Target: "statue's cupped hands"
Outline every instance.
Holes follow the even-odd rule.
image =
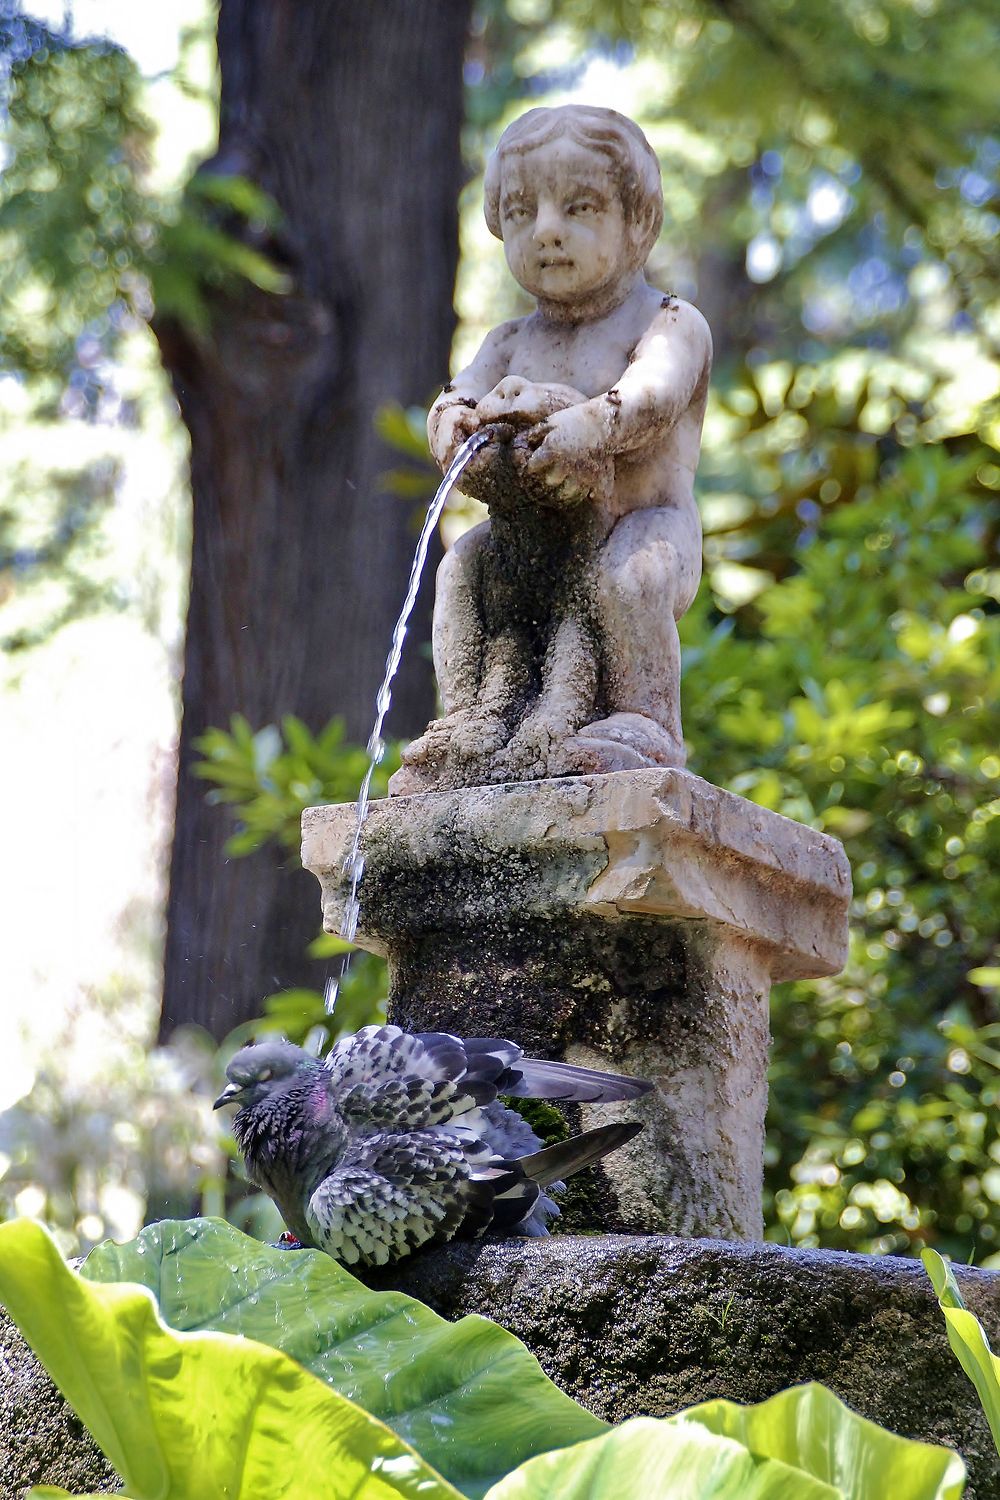
[[[569,504],[587,500],[599,503],[611,497],[614,481],[614,461],[608,454],[606,433],[593,403],[584,400],[556,412],[531,428],[524,436],[524,446],[520,454],[515,450],[515,462],[525,482],[533,487],[544,485],[554,500]]]

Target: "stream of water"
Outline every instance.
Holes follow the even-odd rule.
[[[383,759],[386,746],[381,734],[391,704],[392,684],[400,664],[410,616],[415,604],[431,538],[438,523],[444,506],[465,468],[477,450],[491,440],[492,433],[484,429],[470,436],[457,451],[428,509],[414,554],[406,595],[394,629],[384,674],[376,699],[376,717],[367,747],[368,765],[358,793],[353,841],[343,866],[344,876],[351,882],[340,931],[341,936],[353,943],[357,930],[360,909],[359,888],[364,870],[364,857],[361,851],[362,834],[369,807],[371,783],[376,769]],[[349,951],[344,956],[339,977],[327,980],[325,996],[327,1014],[333,1014],[341,984],[349,968],[351,956]]]

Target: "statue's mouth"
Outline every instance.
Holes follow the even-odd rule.
[[[572,260],[567,258],[548,258],[540,260],[539,265],[542,270],[553,268],[571,267],[573,264]]]

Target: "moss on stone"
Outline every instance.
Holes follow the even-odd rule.
[[[570,1130],[564,1117],[557,1107],[545,1101],[506,1097],[503,1102],[521,1116],[529,1125],[544,1146],[555,1144],[568,1138]]]

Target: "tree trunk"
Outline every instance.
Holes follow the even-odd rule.
[[[227,863],[222,847],[231,826],[191,774],[196,736],[241,711],[255,727],[294,712],[315,730],[335,713],[344,716],[350,738],[366,739],[393,623],[400,606],[415,540],[412,512],[379,484],[393,457],[377,440],[371,420],[381,403],[425,403],[446,377],[451,334],[459,191],[462,60],[470,0],[222,0],[218,29],[222,90],[219,154],[205,170],[253,177],[276,201],[286,219],[276,246],[294,281],[292,295],[217,297],[210,338],[200,339],[171,324],[157,331],[190,436],[194,521],[175,838],[172,856],[161,1036],[181,1023],[198,1022],[218,1037],[258,1011],[262,997],[277,988],[319,979],[303,950],[319,926],[319,893],[314,881],[267,851]],[[429,637],[430,587],[425,586],[396,690],[390,733],[416,733],[433,711],[432,684],[421,642]]]

